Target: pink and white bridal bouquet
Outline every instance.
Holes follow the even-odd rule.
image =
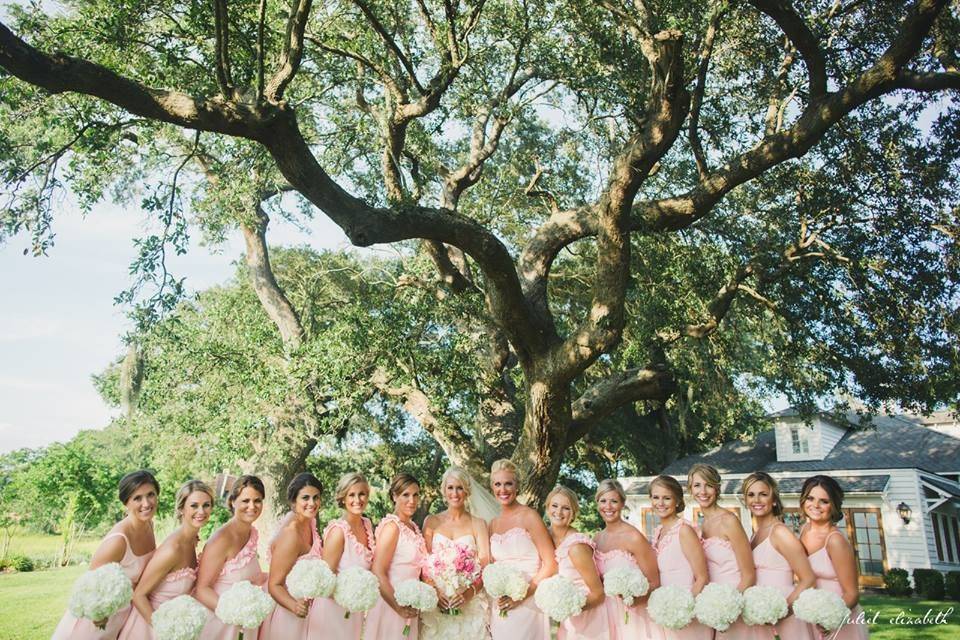
[[[481,569],[475,550],[472,546],[454,542],[440,546],[427,558],[424,567],[425,574],[443,596],[449,599],[461,593],[477,582],[481,574]],[[452,615],[457,615],[461,612],[456,608],[446,611]]]

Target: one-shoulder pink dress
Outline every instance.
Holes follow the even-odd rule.
[[[703,538],[703,546],[707,561],[709,577],[709,582],[728,585],[736,587],[740,584],[741,574],[734,551],[729,541],[724,538],[716,537]],[[739,619],[725,631],[716,631],[715,640],[765,640],[765,636],[761,629],[747,625]]]
[[[419,529],[415,523],[404,524],[396,514],[387,514],[378,525],[376,535],[378,542],[387,523],[393,523],[399,528],[399,536],[388,572],[388,579],[391,585],[395,587],[402,582],[408,580],[419,580],[423,564],[427,556],[425,541]],[[412,639],[419,636],[419,618],[404,619],[381,597],[367,615],[365,624],[364,637],[368,640],[390,639],[394,638],[401,639],[404,626],[409,624],[410,628],[406,637]]]
[[[565,620],[560,625],[557,635],[558,640],[612,640],[614,636],[613,625],[606,607],[604,603]],[[558,564],[558,573],[571,581],[586,593],[587,587],[580,573],[574,565],[570,555],[570,550],[578,544],[583,544],[589,548],[593,557],[593,561],[596,567],[596,545],[590,537],[582,533],[573,532],[566,535],[555,550],[555,554]]]
[[[169,573],[153,590],[148,597],[151,606],[154,611],[163,603],[182,595],[189,594],[193,589],[196,581],[197,569],[193,567],[186,567]],[[134,606],[118,636],[118,640],[146,640],[154,638],[153,629]]]
[[[656,552],[660,576],[661,586],[679,586],[689,589],[693,586],[694,578],[693,570],[682,550],[679,535],[681,526],[687,526],[696,531],[689,522],[681,520],[665,531],[662,526],[657,527],[654,535],[653,546]],[[713,630],[694,619],[684,628],[677,630],[661,628],[665,640],[711,640],[713,636]]]
[[[769,536],[752,550],[757,574],[757,585],[777,588],[786,598],[795,589],[794,573],[788,562],[773,546],[771,542],[771,536]],[[782,640],[816,640],[811,625],[797,619],[794,615],[790,614],[775,624],[775,631]],[[764,630],[765,637],[772,638],[774,631],[769,625],[757,625],[757,627]]]
[[[358,613],[352,614],[349,618],[345,617],[346,611],[335,602],[332,597],[314,599],[308,619],[308,638],[323,638],[329,640],[361,640],[364,616]],[[365,532],[368,546],[364,545],[354,534],[349,524],[343,519],[329,521],[322,536],[325,540],[332,529],[340,529],[344,537],[344,548],[336,572],[352,567],[359,567],[369,571],[372,563],[374,537],[370,520],[364,517],[362,521]]]
[[[809,556],[809,560],[817,579],[816,587],[842,596],[842,588],[837,578],[836,572],[826,547],[829,537],[835,534],[842,535],[839,531],[833,531],[825,538],[823,547]],[[850,613],[850,622],[844,624],[841,628],[826,635],[815,629],[814,630],[820,640],[866,640],[869,636],[868,625],[855,623],[858,618],[863,620],[862,609],[858,604]]]
[[[51,640],[115,640],[131,611],[132,605],[128,605],[109,618],[103,630],[99,629],[89,620],[75,618],[69,611],[65,613],[53,633]],[[138,556],[133,553],[129,540],[123,532],[111,532],[103,540],[118,536],[123,538],[126,544],[126,549],[123,557],[119,563],[127,577],[135,588],[146,566],[153,554],[152,550],[143,555]]]
[[[490,624],[492,640],[549,640],[550,636],[549,618],[535,606],[534,597],[529,597],[521,604],[509,611],[506,616],[500,616],[496,600],[492,602]],[[530,581],[540,569],[541,561],[538,550],[529,532],[522,527],[514,527],[502,534],[495,533],[490,536],[491,557],[493,562],[506,564],[517,569]]]
[[[226,561],[217,580],[213,586],[213,590],[220,596],[235,584],[245,580],[255,585],[262,585],[265,580],[265,575],[260,567],[257,549],[259,535],[256,528],[252,528],[247,542],[234,557]],[[205,626],[200,636],[200,640],[236,640],[239,636],[241,629],[233,625],[226,625],[210,612]],[[258,640],[258,629],[243,629],[244,635],[244,640]]]
[[[308,636],[310,617],[315,614],[312,605],[305,618],[301,618],[281,605],[277,604],[272,613],[263,623],[260,628],[260,638],[266,640],[275,638],[285,640],[306,640]],[[299,557],[297,561],[307,558],[322,558],[322,540],[317,530],[316,520],[311,520],[311,547],[307,552]],[[319,620],[314,620],[314,626],[319,628]]]
[[[645,605],[626,606],[621,598],[608,596],[605,602],[605,606],[614,625],[615,640],[662,640],[663,636],[660,630],[650,619]],[[637,562],[632,553],[623,549],[614,549],[606,552],[597,552],[596,557],[601,577],[614,568],[628,567],[640,570]]]

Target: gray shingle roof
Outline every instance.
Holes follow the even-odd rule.
[[[882,493],[890,479],[890,475],[874,475],[870,476],[832,476],[840,485],[846,494],[861,493]],[[624,480],[624,490],[629,495],[647,495],[650,481],[643,479],[636,478]],[[804,478],[785,478],[778,481],[780,494],[798,495],[800,494]],[[741,480],[729,480],[722,482],[721,493],[725,495],[734,495],[739,494],[741,487]],[[954,486],[953,491],[957,490]]]
[[[930,484],[942,490],[956,498],[960,498],[960,488],[957,484],[942,479],[929,476],[921,476],[921,480]]]
[[[759,434],[754,441],[732,441],[705,453],[692,455],[678,460],[669,465],[664,472],[673,475],[685,473],[693,463],[701,462],[713,465],[722,473],[748,473],[759,470],[770,472],[795,471],[812,472],[851,469],[917,468],[938,473],[960,472],[960,440],[920,425],[918,421],[903,417],[877,416],[872,427],[849,429],[823,460],[795,461],[777,461],[773,429]],[[776,415],[783,417],[797,414],[784,411]],[[851,414],[848,420],[856,425],[856,414]]]

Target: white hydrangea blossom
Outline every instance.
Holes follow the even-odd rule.
[[[262,589],[255,586],[248,581],[244,580],[236,583],[227,591],[220,595],[215,614],[221,621],[228,625],[235,625],[241,628],[257,628],[270,615],[276,604],[270,596]]]
[[[108,563],[94,570],[86,572],[76,581],[70,598],[68,607],[71,614],[78,618],[83,618],[95,621],[106,619],[130,603],[133,593],[132,585],[119,563]]]
[[[151,622],[156,640],[196,640],[199,636],[207,621],[207,609],[195,599],[187,595],[181,595],[163,603],[154,611]]]
[[[349,567],[339,572],[334,590],[333,597],[336,603],[347,611],[344,617],[349,617],[350,613],[368,611],[375,605],[379,597],[379,581],[373,573],[360,567]]]
[[[663,586],[653,591],[648,601],[648,612],[655,623],[669,629],[678,630],[688,625],[694,617],[695,600],[688,588],[672,585],[670,586]]]
[[[788,614],[788,607],[786,599],[780,591],[775,588],[766,586],[753,586],[746,589],[743,594],[744,598],[744,604],[741,617],[746,625],[753,625],[774,624]]]
[[[327,597],[331,595],[336,585],[336,575],[324,560],[314,557],[306,557],[297,561],[287,576],[285,584],[292,597],[299,599],[307,599],[321,597]]]
[[[436,590],[426,583],[413,579],[400,582],[394,589],[394,597],[399,605],[411,607],[422,612],[431,611],[437,608],[438,598]]]
[[[627,606],[631,606],[636,598],[646,595],[649,590],[649,583],[646,577],[639,569],[634,567],[623,566],[611,569],[603,577],[604,590],[607,596],[620,597]]]
[[[519,570],[503,563],[494,562],[484,568],[482,575],[485,591],[495,600],[504,595],[515,601],[522,601],[526,596],[530,584]],[[500,609],[499,615],[506,616],[508,612]]]
[[[822,589],[809,588],[800,593],[793,605],[793,611],[797,618],[809,623],[818,625],[829,632],[842,626],[849,616],[850,610],[839,595],[833,592]]]
[[[725,631],[737,620],[743,608],[744,602],[743,595],[732,585],[712,583],[705,586],[701,593],[696,596],[694,609],[696,617],[702,624],[719,631]]]
[[[559,575],[555,575],[540,582],[534,595],[535,603],[539,609],[555,621],[562,622],[568,618],[580,614],[586,603],[586,593],[567,578]]]

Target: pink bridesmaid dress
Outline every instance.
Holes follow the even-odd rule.
[[[419,580],[423,563],[427,556],[424,538],[414,522],[410,526],[404,525],[396,514],[387,514],[377,526],[377,539],[387,523],[393,522],[398,527],[400,534],[388,572],[388,579],[394,587],[405,580]],[[418,618],[404,619],[381,597],[367,615],[365,626],[364,637],[368,640],[382,640],[403,639],[403,627],[409,623],[410,629],[406,638],[413,640],[419,636]]]
[[[314,609],[312,605],[305,618],[301,618],[278,603],[273,612],[263,623],[260,628],[260,638],[266,640],[275,638],[279,640],[304,640],[308,639],[309,621],[314,615]],[[322,540],[318,533],[315,519],[311,521],[311,547],[307,552],[299,557],[297,561],[308,557],[322,558]],[[320,621],[315,621],[314,626],[318,625]]]
[[[756,569],[758,586],[767,586],[777,588],[786,598],[794,589],[794,573],[788,562],[773,546],[771,542],[771,535],[753,549],[753,556]],[[778,622],[775,626],[775,631],[782,640],[816,640],[816,635],[813,631],[811,626],[790,614]],[[765,637],[772,638],[773,632],[769,625],[757,626],[764,631]],[[781,524],[777,526],[787,526]]]
[[[734,551],[729,541],[719,537],[711,537],[703,540],[703,546],[707,561],[709,577],[709,582],[728,585],[736,587],[740,584],[741,575]],[[747,625],[739,619],[725,631],[716,631],[715,640],[765,640],[766,637],[761,629]]]
[[[835,534],[840,535],[839,531],[833,531],[826,537],[823,547],[809,556],[809,560],[817,579],[816,584],[817,588],[832,592],[842,596],[842,589],[838,580],[836,572],[826,548],[826,544],[829,537]],[[843,625],[840,629],[825,635],[815,628],[814,632],[819,640],[866,640],[869,636],[868,625],[851,622]],[[850,619],[855,621],[859,616],[862,620],[862,608],[858,605],[851,610]]]
[[[259,535],[256,528],[252,528],[247,542],[235,556],[225,562],[220,574],[213,587],[218,596],[224,593],[237,583],[246,580],[255,585],[263,584],[265,576],[260,567],[257,551]],[[233,625],[226,625],[210,612],[207,622],[200,636],[200,640],[236,640],[239,636],[241,629]],[[244,635],[244,640],[258,640],[258,629],[243,629]]]
[[[638,606],[626,607],[621,598],[608,596],[604,604],[614,628],[614,640],[662,640],[663,636],[659,628],[654,625],[649,617],[646,606]],[[601,577],[613,569],[626,566],[639,570],[639,567],[632,553],[622,549],[615,549],[605,552],[596,552],[596,557]]]
[[[613,640],[614,634],[613,626],[606,607],[604,603],[565,620],[560,626],[557,635],[557,640]],[[590,537],[582,533],[573,532],[566,535],[556,549],[555,554],[558,564],[558,574],[570,580],[586,593],[587,587],[580,573],[575,567],[569,556],[571,548],[578,544],[583,544],[589,547],[596,564],[596,545]]]
[[[148,596],[151,607],[154,611],[163,603],[182,595],[188,594],[193,590],[196,580],[197,568],[186,567],[179,570],[170,572]],[[146,640],[154,638],[153,629],[134,606],[118,636],[119,640]]]
[[[549,619],[535,605],[534,598],[530,597],[517,607],[510,610],[506,616],[500,616],[496,601],[492,601],[490,627],[492,640],[549,640],[550,634]],[[490,536],[491,557],[493,562],[506,564],[519,570],[529,581],[540,570],[541,562],[538,550],[528,531],[520,527],[514,527],[502,534],[495,533]]]
[[[341,607],[331,598],[318,598],[313,601],[308,619],[308,637],[330,640],[360,640],[362,636],[363,615],[356,613],[345,619],[346,610]],[[373,549],[363,544],[357,539],[348,523],[341,518],[328,523],[323,534],[324,540],[332,529],[339,528],[344,536],[344,547],[337,571],[352,567],[358,567],[369,570],[372,563]],[[370,520],[364,517],[362,521],[368,543],[372,546],[374,538]]]
[[[97,628],[92,621],[85,619],[77,619],[68,611],[64,615],[54,631],[51,640],[116,640],[133,606],[128,605],[109,618],[103,630]],[[123,532],[114,532],[105,536],[104,540],[118,536],[123,538],[126,543],[126,550],[119,564],[135,588],[142,573],[154,551],[138,556],[133,553],[129,540]]]
[[[668,530],[664,530],[662,526],[657,527],[654,537],[653,546],[657,556],[658,566],[660,574],[661,586],[680,586],[688,589],[692,587],[694,580],[693,571],[682,550],[679,535],[681,526],[688,526],[693,528],[690,523],[680,520]],[[713,636],[713,630],[694,619],[684,628],[677,630],[660,628],[665,640],[711,640]]]

